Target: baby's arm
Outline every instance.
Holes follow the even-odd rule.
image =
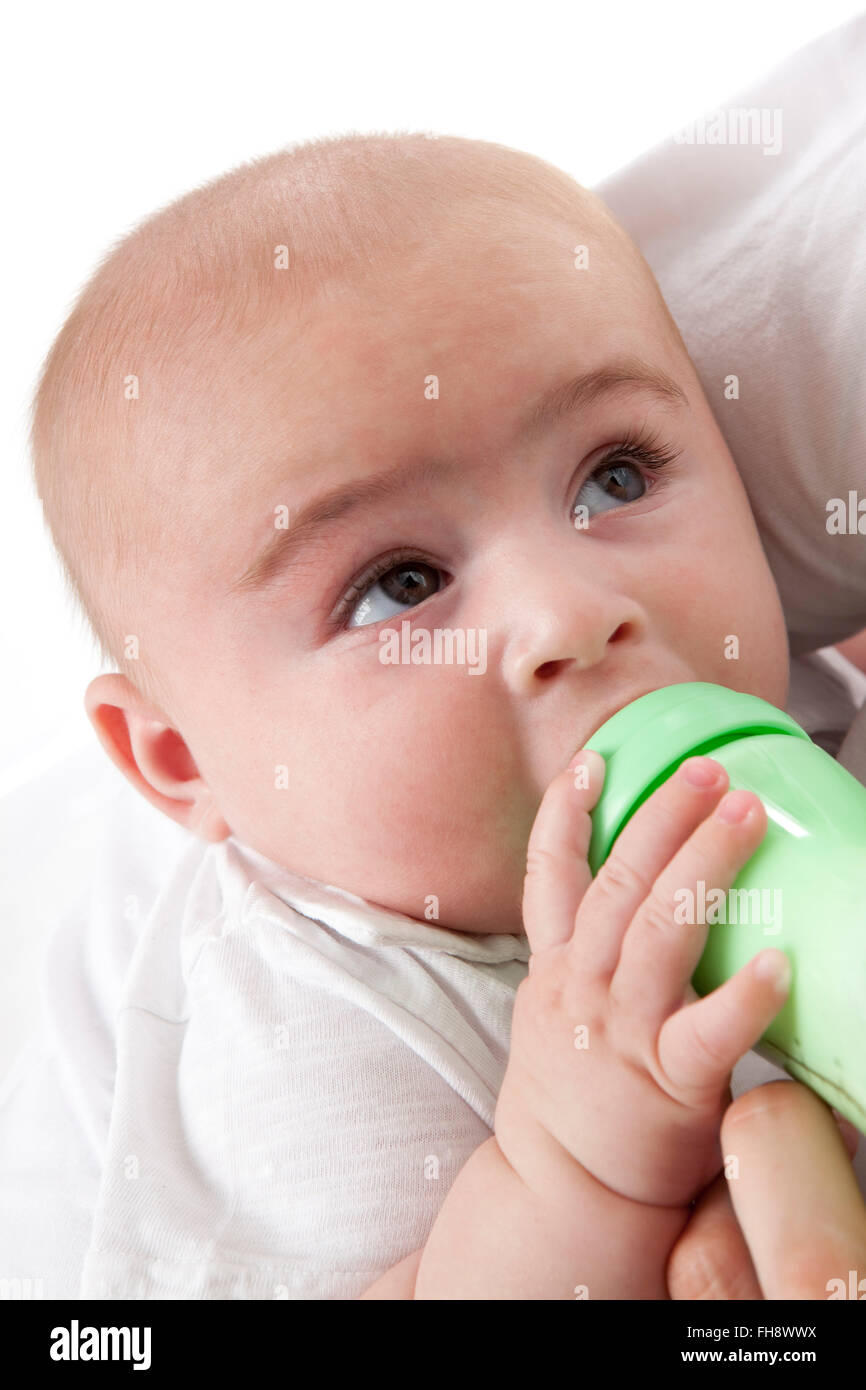
[[[719,1128],[733,1065],[759,1037],[784,1002],[784,988],[757,973],[754,960],[707,999],[698,1001],[689,983],[706,939],[706,926],[675,924],[674,892],[702,877],[709,887],[728,888],[767,830],[765,813],[757,796],[734,794],[750,808],[744,821],[729,822],[712,815],[728,781],[722,767],[707,758],[696,761],[715,772],[715,782],[693,786],[681,768],[635,815],[593,883],[585,860],[603,766],[590,758],[590,784],[583,790],[569,771],[548,788],[530,839],[523,914],[532,951],[530,971],[516,994],[509,1062],[498,1100],[494,1135],[473,1154],[449,1191],[423,1250],[403,1261],[368,1290],[364,1297],[482,1299],[667,1298],[664,1265],[689,1215],[689,1203],[720,1168]],[[785,965],[781,952],[769,951],[760,958]]]
[[[664,1273],[667,1257],[688,1219],[689,1208],[646,1208],[610,1193],[553,1146],[539,1153],[535,1174],[539,1188],[529,1187],[508,1163],[493,1135],[473,1153],[450,1188],[426,1244],[384,1274],[361,1297],[365,1299],[553,1300],[589,1297],[597,1299],[668,1299]]]

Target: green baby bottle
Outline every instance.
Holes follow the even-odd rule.
[[[699,995],[710,993],[768,945],[784,950],[792,964],[792,979],[786,1003],[754,1049],[805,1084],[866,1134],[866,788],[814,742],[790,716],[758,697],[709,683],[687,682],[659,689],[633,701],[608,720],[585,745],[605,757],[605,784],[594,812],[588,863],[595,876],[623,828],[640,804],[690,756],[707,754],[726,767],[731,788],[745,788],[760,796],[769,820],[766,835],[726,893],[712,885],[690,885],[677,894],[677,920],[708,923],[707,942],[691,983]]]

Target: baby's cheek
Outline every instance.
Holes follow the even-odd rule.
[[[470,676],[466,670],[434,671],[394,670],[374,688],[332,678],[327,689],[287,699],[278,709],[260,705],[242,735],[230,740],[229,762],[220,766],[225,817],[240,840],[294,872],[332,883],[399,912],[460,930],[520,931],[519,907],[528,835],[536,809],[532,792],[523,788],[513,732],[504,726],[505,702],[496,700],[487,675]]]
[[[439,923],[459,930],[520,931],[519,909],[528,837],[536,807],[521,790],[518,769],[492,737],[452,723],[420,739],[410,755],[395,757],[387,748],[365,771],[371,813],[355,828],[353,845],[357,858],[371,866],[380,899],[410,915],[424,917],[435,909]]]
[[[705,604],[696,604],[691,616],[689,629],[695,652],[701,658],[694,663],[700,678],[756,694],[778,706],[785,707],[788,687],[788,649],[784,620],[773,580],[760,564],[738,568],[733,557],[719,561],[716,573],[712,572],[713,560],[704,584]]]

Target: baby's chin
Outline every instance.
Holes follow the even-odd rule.
[[[523,934],[522,903],[526,848],[523,844],[511,862],[494,863],[494,851],[479,847],[476,855],[459,863],[449,857],[437,871],[424,876],[424,884],[397,892],[389,891],[389,884],[368,882],[367,892],[356,892],[367,901],[416,920],[426,926],[466,934]],[[478,872],[485,863],[488,867],[483,875]]]

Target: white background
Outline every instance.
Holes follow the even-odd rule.
[[[141,5],[30,3],[8,18],[6,68],[1,85],[7,149],[5,164],[6,312],[0,378],[3,457],[0,556],[4,603],[0,797],[76,745],[96,740],[82,707],[86,683],[103,668],[66,595],[30,479],[26,442],[29,405],[39,366],[81,286],[109,245],[151,210],[243,161],[311,136],[351,130],[422,129],[493,140],[539,154],[589,186],[696,116],[721,104],[799,47],[862,10],[860,0],[727,0],[723,5],[674,0],[660,4],[458,3],[291,4],[152,3]]]

